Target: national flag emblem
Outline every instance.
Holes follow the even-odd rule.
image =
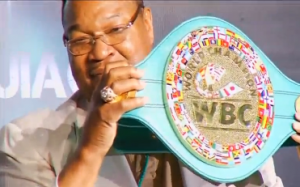
[[[218,42],[216,40],[212,39],[211,41],[210,39],[210,44],[214,45]]]
[[[216,162],[220,164],[227,165],[228,165],[229,162],[225,159],[216,159]]]
[[[190,145],[192,143],[192,139],[189,137],[187,137],[186,140]]]
[[[257,84],[261,84],[262,83],[261,78],[262,77],[256,76],[255,76],[254,80],[255,78],[255,83]]]
[[[235,151],[231,152],[233,153],[233,157],[234,159],[238,159],[240,155],[240,150]]]
[[[257,154],[259,152],[259,148],[255,145],[254,147],[253,145],[253,149]]]
[[[259,109],[264,109],[264,111],[267,107],[267,103],[265,102],[259,102]]]
[[[244,150],[243,148],[244,152],[245,156],[246,155],[250,153],[251,151],[250,147],[249,149],[249,144]]]
[[[179,42],[177,46],[179,50],[180,49],[183,49],[184,48],[184,44],[181,42]]]
[[[195,150],[200,154],[203,154],[203,149],[201,147],[197,147],[199,148]]]
[[[229,148],[228,146],[223,146],[223,151],[226,152],[230,149]]]
[[[256,70],[254,64],[251,62],[247,64],[248,68],[248,70],[249,70],[251,74],[255,74],[256,72]],[[261,81],[259,80],[254,80],[257,81]],[[257,77],[256,75],[255,79]],[[256,81],[257,85],[259,82],[257,83]]]
[[[218,33],[218,37],[221,41],[222,40],[228,41],[229,40],[229,36],[221,33]]]
[[[237,46],[238,45],[238,41],[236,39],[232,39],[230,43],[234,46]]]
[[[202,67],[200,70],[199,68],[199,72],[200,74],[202,79],[205,79],[206,70],[206,66]]]
[[[259,107],[258,110],[258,115],[259,117],[263,117],[264,113],[264,110],[266,109],[262,108]]]
[[[267,115],[265,115],[264,114],[263,119],[261,124],[264,129],[267,127],[269,116],[268,118],[268,112],[266,112]],[[267,110],[266,109],[266,111],[267,111]]]
[[[168,85],[172,85],[174,80],[174,74],[170,72],[167,72],[166,79],[166,81]]]
[[[255,133],[259,130],[260,124],[258,121],[255,126],[255,129],[252,131]]]
[[[231,145],[228,147],[228,151],[233,152],[237,150],[238,150],[235,145]]]
[[[266,133],[266,137],[269,138],[271,132],[271,128],[268,128],[272,126],[268,125],[267,127],[268,131]]]
[[[249,52],[248,54],[247,49],[244,48],[244,45],[241,49],[241,52],[245,55],[249,55]]]
[[[181,63],[184,65],[186,65],[188,61],[184,56],[181,60]]]
[[[259,148],[257,149],[261,149],[263,147],[264,143],[260,138],[256,143],[256,146]]]
[[[225,69],[222,67],[215,67],[213,70],[213,72],[211,72],[212,76],[214,77],[216,81],[220,81],[222,77],[225,73]]]
[[[193,142],[199,146],[201,146],[202,145],[199,139],[195,138],[194,137]]]
[[[218,27],[213,27],[213,30],[218,33],[218,32],[222,30],[219,30],[223,28]]]
[[[235,36],[235,33],[229,30],[226,30],[226,33],[227,35],[232,37]]]
[[[206,80],[207,85],[211,85],[215,83],[215,81],[211,74],[212,70],[213,72],[214,66],[213,64],[208,64],[210,65],[206,66],[205,80]]]
[[[204,46],[208,46],[209,44],[209,43],[208,39],[206,39],[202,41],[202,45]]]
[[[244,42],[240,35],[239,36],[236,32],[235,34],[235,38],[237,38],[240,42]],[[248,45],[249,45],[249,44],[248,43]]]
[[[269,96],[273,96],[274,94],[273,89],[271,84],[268,84],[267,87],[267,92]]]
[[[178,66],[176,69],[176,73],[178,76],[182,76],[182,68],[181,70],[179,63]]]
[[[184,52],[180,49],[177,49],[176,51],[176,55],[181,55],[182,52]]]
[[[266,74],[266,69],[264,65],[262,64],[261,63],[260,68],[261,72],[264,74]]]
[[[184,135],[189,132],[189,129],[185,126],[181,128],[180,127],[182,134],[183,135]]]
[[[267,128],[265,128],[269,131],[271,131],[272,127],[271,123],[268,123]]]
[[[194,43],[192,45],[192,50],[196,52],[200,49],[200,47],[198,43],[198,42]]]
[[[244,141],[245,144],[249,144],[249,138],[246,138]]]
[[[230,46],[229,45],[229,42],[225,41],[226,40],[221,40],[221,46],[226,47]]]
[[[220,144],[214,143],[214,147],[213,148],[217,151],[223,151],[223,146]]]
[[[198,139],[203,142],[205,138],[203,135],[199,135]]]
[[[189,50],[190,48],[191,50],[192,45],[191,40],[188,40],[186,43],[186,44]]]
[[[242,91],[242,90],[244,90],[235,84],[231,82],[224,87],[225,88],[220,89],[219,94],[220,92],[220,95],[222,98],[226,97],[230,97]]]
[[[179,102],[183,101],[183,92],[182,91],[178,91],[178,101],[181,101]]]
[[[238,42],[236,47],[241,50],[243,46],[242,44]]]
[[[272,118],[274,117],[273,106],[272,105],[268,105],[267,108],[269,111],[269,117]]]
[[[199,72],[196,74],[196,80],[195,78],[196,82],[201,82],[202,80],[202,78]]]
[[[228,151],[226,152],[217,152],[216,155],[218,157],[225,158],[229,158],[231,156],[229,152]]]
[[[184,55],[183,57],[184,57],[189,61],[192,56],[193,55],[191,55],[189,50],[187,50]]]
[[[266,101],[266,103],[270,105],[274,105],[274,98],[267,96]]]
[[[268,95],[267,96],[267,91],[266,90],[262,90],[261,95],[260,95],[263,99],[267,99]]]
[[[269,119],[269,123],[272,124],[273,124],[274,117],[270,118]]]
[[[181,115],[181,111],[182,113],[181,108],[178,104],[175,104],[174,106],[174,110],[175,112],[178,116]]]
[[[259,84],[257,84],[257,91],[260,93],[262,93],[265,87],[265,86],[262,82]]]

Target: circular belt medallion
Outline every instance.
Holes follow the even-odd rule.
[[[274,102],[272,86],[266,68],[256,52],[253,49],[245,40],[235,33],[227,29],[218,27],[204,27],[188,34],[180,41],[171,54],[165,72],[165,92],[167,104],[166,108],[169,118],[171,124],[178,137],[187,149],[200,159],[209,164],[221,166],[230,167],[239,164],[252,157],[262,149],[270,135],[274,117]]]

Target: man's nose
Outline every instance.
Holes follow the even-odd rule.
[[[101,40],[102,39],[97,39],[94,44],[92,51],[90,53],[90,59],[94,61],[101,61],[108,57],[108,56],[113,55],[114,51],[113,47],[108,45]]]

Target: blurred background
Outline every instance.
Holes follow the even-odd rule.
[[[0,1],[0,128],[14,118],[22,116],[31,111],[46,107],[55,108],[69,97],[77,88],[70,73],[66,51],[62,41],[61,10],[61,1],[40,1],[36,0],[24,1]],[[175,27],[183,21],[192,17],[203,15],[210,15],[219,17],[232,23],[248,35],[287,76],[300,83],[300,40],[299,36],[300,26],[300,1],[206,1],[153,1],[146,1],[146,5],[152,7],[154,20],[156,45]],[[275,155],[275,163],[278,174],[283,180],[285,187],[300,187],[300,162],[295,148],[291,148],[281,148]]]

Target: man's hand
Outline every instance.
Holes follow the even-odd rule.
[[[133,66],[129,66],[127,62],[123,61],[121,62],[110,63],[106,65],[104,73],[101,78],[100,82],[94,91],[91,101],[91,105],[86,121],[84,125],[84,129],[82,146],[86,148],[92,147],[92,152],[99,152],[100,156],[104,157],[111,147],[115,138],[117,129],[117,123],[125,112],[132,110],[136,108],[141,107],[146,103],[146,98],[128,98],[117,102],[109,103],[105,103],[101,98],[100,93],[103,88],[107,87],[111,88],[116,95],[120,95],[127,92],[132,91],[137,91],[143,89],[145,85],[140,79],[144,73]]]
[[[294,121],[293,127],[294,129],[297,133],[298,134],[292,135],[292,139],[297,142],[300,143],[300,98],[298,98],[295,104],[296,108],[296,112],[295,117],[297,121],[295,123]]]

